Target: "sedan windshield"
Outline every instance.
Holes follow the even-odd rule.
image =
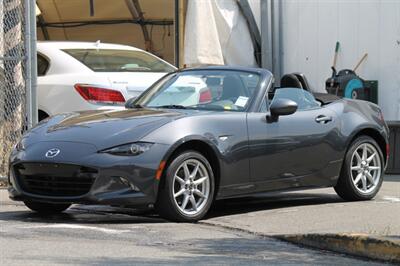
[[[104,49],[65,49],[63,51],[70,55],[95,72],[171,72],[175,70],[172,66],[152,55],[142,51],[130,50]]]
[[[140,106],[154,108],[192,109],[231,111],[244,111],[250,102],[258,85],[260,78],[259,74],[241,71],[202,70],[200,71],[195,71],[187,71],[170,75],[153,86],[135,101],[135,106]]]

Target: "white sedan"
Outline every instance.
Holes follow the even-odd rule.
[[[174,66],[159,58],[145,51],[129,46],[124,45],[82,42],[37,42],[38,82],[38,98],[39,120],[58,113],[82,110],[113,109],[122,109],[126,100],[137,96],[165,74],[177,70]]]

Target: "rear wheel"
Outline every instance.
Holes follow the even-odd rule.
[[[46,203],[31,201],[24,201],[24,203],[27,207],[33,211],[37,212],[41,214],[54,214],[63,212],[71,206],[71,204],[58,204]]]
[[[166,172],[165,178],[166,178],[164,187],[161,188],[158,197],[156,207],[160,215],[170,220],[185,222],[193,222],[201,219],[208,211],[212,203],[214,195],[214,177],[212,169],[207,159],[199,153],[194,151],[186,151],[173,159]]]
[[[376,142],[371,137],[365,136],[361,136],[352,143],[346,155],[342,170],[337,184],[334,188],[339,196],[346,200],[368,200],[373,198],[378,192],[382,184],[383,179],[384,163],[382,152]]]

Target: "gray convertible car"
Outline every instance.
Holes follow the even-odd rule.
[[[226,67],[208,67],[177,71],[162,78],[140,96],[126,103],[126,110],[116,111],[91,111],[61,114],[43,121],[26,133],[16,146],[10,158],[9,194],[12,199],[24,201],[25,205],[34,211],[44,214],[62,212],[72,204],[97,204],[128,207],[153,206],[165,218],[176,221],[196,221],[204,217],[215,200],[243,196],[261,192],[322,187],[334,187],[339,196],[350,201],[372,199],[380,189],[389,152],[388,139],[388,129],[378,106],[370,102],[338,98],[322,94],[311,94],[302,74],[291,74],[283,76],[279,87],[274,86],[274,78],[269,71],[261,69]]]

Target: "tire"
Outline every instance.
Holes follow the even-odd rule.
[[[33,201],[24,201],[24,204],[30,209],[40,214],[45,214],[45,215],[61,213],[62,212],[69,208],[72,205],[70,204],[59,204],[45,203]]]
[[[384,166],[384,161],[382,152],[375,140],[368,136],[361,136],[352,142],[346,154],[339,178],[338,182],[334,188],[336,192],[342,199],[350,201],[370,200],[374,198],[378,192],[383,182]],[[367,151],[366,155],[363,154],[365,147]],[[370,175],[366,176],[366,170]],[[370,162],[367,161],[372,158]],[[376,154],[373,157],[372,154]]]
[[[195,222],[203,218],[208,211],[213,201],[215,188],[214,175],[213,171],[207,159],[201,154],[195,151],[186,151],[173,158],[167,169],[165,176],[165,183],[160,189],[156,204],[156,209],[161,216],[171,221],[184,222]],[[185,165],[187,165],[187,171],[185,171]],[[194,173],[197,167],[196,175]]]

